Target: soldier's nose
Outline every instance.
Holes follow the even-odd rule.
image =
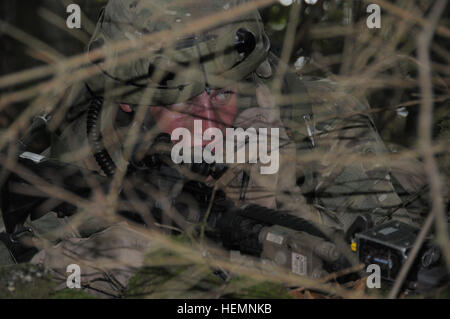
[[[198,107],[204,109],[210,109],[212,108],[210,96],[204,90],[204,92],[194,98],[192,102]]]
[[[203,93],[196,97],[194,101],[193,101],[196,106],[194,117],[202,120],[202,130],[204,131],[209,128],[217,127],[216,115],[213,108],[210,97],[207,92],[203,92]]]

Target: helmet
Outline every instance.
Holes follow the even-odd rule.
[[[199,94],[209,87],[224,87],[241,80],[255,70],[266,60],[270,45],[259,14],[256,10],[194,34],[184,34],[183,29],[200,19],[229,10],[247,2],[247,0],[109,0],[100,17],[94,34],[88,46],[89,52],[103,47],[106,59],[92,61],[101,69],[101,73],[89,79],[87,84],[91,91],[101,96],[107,91],[113,101],[138,106],[167,105],[185,101]],[[140,39],[147,35],[161,31],[172,31],[175,39],[168,41],[153,42],[144,48]],[[124,55],[138,50],[140,57],[127,59]],[[115,43],[122,42],[128,44],[127,49],[120,51]]]

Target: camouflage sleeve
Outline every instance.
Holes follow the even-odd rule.
[[[370,213],[375,223],[385,221],[389,215],[395,211],[392,217],[408,223],[412,223],[411,215],[402,207],[402,200],[394,187],[387,150],[379,135],[371,118],[367,103],[363,103],[355,97],[340,90],[330,82],[325,80],[304,83],[313,102],[313,110],[315,121],[315,138],[316,146],[313,151],[314,165],[314,185],[313,190],[315,202],[335,214],[346,230],[359,213]]]

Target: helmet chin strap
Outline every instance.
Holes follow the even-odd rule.
[[[204,64],[202,63],[200,63],[202,70],[203,75],[205,83],[205,90],[209,97],[211,94],[211,88],[208,83],[206,70]],[[198,55],[199,60],[200,62],[201,56],[200,48],[199,46],[197,41],[196,40],[195,44]]]

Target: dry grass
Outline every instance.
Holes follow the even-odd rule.
[[[281,59],[285,64],[278,68],[272,90],[274,101],[281,107],[291,100],[299,102],[311,98],[300,94],[286,96],[281,93],[281,76],[288,70],[293,70],[298,45],[302,40],[300,33],[307,33],[313,44],[328,40],[343,43],[343,52],[321,53],[314,44],[310,62],[300,76],[317,75],[326,76],[336,83],[336,92],[322,94],[321,98],[338,99],[349,92],[357,99],[381,96],[370,109],[339,114],[318,114],[316,122],[337,118],[348,119],[365,113],[380,118],[386,114],[395,114],[395,110],[401,106],[409,110],[418,109],[417,143],[411,143],[395,153],[378,154],[370,158],[352,153],[342,155],[334,165],[354,165],[381,162],[387,163],[404,159],[419,158],[423,163],[428,184],[431,210],[416,244],[417,249],[432,225],[436,226],[436,237],[446,263],[450,269],[450,245],[447,225],[448,221],[449,178],[450,174],[448,126],[437,135],[433,135],[433,128],[449,116],[450,55],[447,44],[450,36],[449,21],[441,16],[448,1],[419,1],[399,0],[395,1],[363,1],[364,4],[379,3],[382,9],[382,29],[368,31],[364,18],[350,25],[336,25],[325,22],[310,26],[308,30],[299,29],[302,5],[293,4],[282,43]],[[34,116],[43,113],[54,113],[50,128],[57,128],[67,112],[66,106],[60,103],[70,88],[100,72],[90,61],[104,57],[109,64],[108,53],[100,50],[65,58],[49,45],[22,31],[20,26],[0,21],[0,31],[21,43],[31,58],[42,60],[46,65],[6,75],[0,78],[0,112],[9,112],[21,103],[27,107],[12,119],[0,133],[0,149],[6,150],[0,158],[1,166],[23,176],[27,169],[16,165],[14,159],[16,150],[14,141],[24,134]],[[368,290],[344,287],[331,281],[305,279],[279,270],[274,274],[256,272],[252,269],[231,263],[226,252],[203,238],[195,238],[190,227],[183,228],[191,244],[181,243],[161,232],[161,227],[143,228],[134,224],[133,228],[155,243],[155,250],[170,251],[173,255],[146,259],[149,267],[183,265],[187,267],[162,284],[161,291],[174,292],[156,296],[170,297],[191,289],[207,278],[212,267],[253,280],[208,285],[201,298],[217,298],[247,288],[255,283],[270,280],[291,287],[302,287],[296,292],[312,289],[333,297],[354,298],[369,298]],[[238,15],[255,9],[274,5],[274,0],[252,0],[237,8],[199,20],[180,31],[163,31],[143,36],[137,47],[132,47],[129,41],[114,43],[114,49],[121,53],[115,63],[125,63],[146,56],[146,47],[163,42],[169,47],[176,38],[196,33],[232,19]],[[114,214],[121,205],[118,194],[124,184],[125,172],[118,170],[107,193],[97,192],[93,199],[89,200],[40,180],[35,176],[27,177],[29,183],[39,185],[41,191],[79,207],[81,211],[72,221],[72,227],[77,228],[86,215],[101,215],[112,223],[121,219]],[[130,158],[134,146],[140,137],[138,132],[148,109],[140,107],[137,112],[137,125],[128,132],[122,165]],[[183,224],[181,214],[171,207],[167,194],[156,189],[150,189],[147,194],[154,200],[158,200],[171,218]],[[299,165],[323,159],[327,154],[319,150],[291,159]],[[134,209],[149,221],[149,208],[145,202],[137,200],[132,203]],[[396,298],[409,265],[408,263],[388,296]],[[42,10],[39,15],[59,25],[63,24],[50,11]],[[75,40],[85,42],[87,35],[77,32]],[[388,91],[393,92],[393,98],[383,96]],[[307,291],[301,296],[307,298],[313,296]],[[50,242],[43,242],[42,246],[50,246]],[[185,277],[193,279],[186,282]]]

